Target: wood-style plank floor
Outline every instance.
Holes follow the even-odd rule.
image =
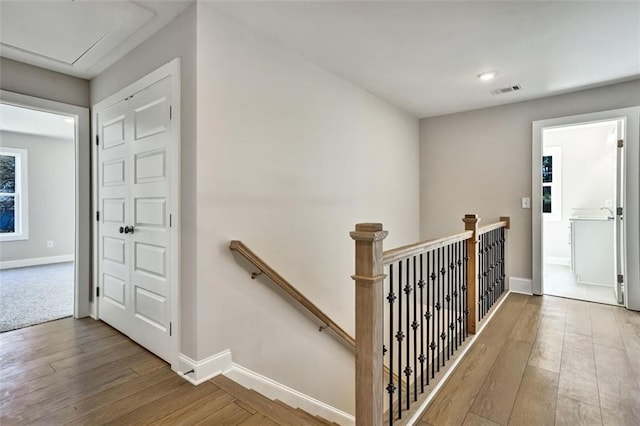
[[[640,425],[640,314],[617,307],[548,296],[538,297],[511,293],[429,406],[418,424],[429,425]]]
[[[302,411],[268,399],[221,376],[195,387],[172,372],[167,364],[110,327],[101,322],[90,319],[74,320],[70,318],[0,334],[0,426],[33,424],[46,425],[147,425],[151,424],[182,425],[325,425],[329,423]]]
[[[512,294],[505,301],[424,414],[419,424],[428,425],[640,425],[640,314],[615,307],[552,297],[534,297]],[[172,372],[167,364],[103,323],[89,319],[77,320],[66,319],[0,334],[0,425],[59,424],[89,425],[112,424],[309,425],[328,424],[306,413],[269,400],[220,376],[195,388]]]

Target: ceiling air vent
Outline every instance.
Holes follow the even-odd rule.
[[[490,93],[494,95],[498,95],[515,91],[521,90],[521,86],[520,84],[516,84],[514,85],[502,88],[497,88],[490,91]]]

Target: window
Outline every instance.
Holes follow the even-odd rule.
[[[546,147],[545,145],[542,162],[542,207],[543,217],[545,221],[562,221],[561,191],[561,148],[557,146]]]
[[[24,240],[28,239],[28,211],[27,206],[28,202],[27,191],[27,150],[1,147],[0,148],[0,241],[20,240]]]

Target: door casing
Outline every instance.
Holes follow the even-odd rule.
[[[624,124],[625,154],[623,196],[623,215],[625,222],[625,268],[623,273],[625,284],[625,306],[630,309],[640,310],[640,222],[640,205],[639,201],[640,185],[640,107],[634,107],[537,121],[532,123],[532,278],[532,294],[543,295],[542,280],[542,225],[541,198],[542,134],[544,129],[554,127],[601,121],[623,120]]]
[[[90,176],[90,142],[89,109],[87,108],[2,90],[0,90],[0,98],[3,103],[69,116],[75,119],[74,163],[75,173],[75,238],[74,261],[74,318],[81,318],[91,315],[91,289],[90,285],[91,251],[91,228],[90,215],[91,209]]]

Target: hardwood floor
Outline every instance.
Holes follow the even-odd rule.
[[[615,307],[546,296],[537,298],[511,293],[432,402],[418,424],[431,425],[640,425],[640,314]],[[266,398],[222,376],[195,387],[171,372],[168,365],[105,324],[89,319],[77,320],[65,319],[0,334],[0,422],[2,426],[31,424],[54,425],[148,424],[269,425],[324,425],[326,421]]]
[[[0,426],[33,424],[50,425],[177,425],[326,425],[330,423],[276,401],[272,401],[221,376],[195,387],[172,372],[167,364],[113,329],[103,323],[89,319],[75,320],[70,318],[0,334]]]
[[[640,425],[640,313],[627,311],[622,308],[548,296],[540,297],[511,294],[427,409],[418,424],[435,426],[448,425]]]

